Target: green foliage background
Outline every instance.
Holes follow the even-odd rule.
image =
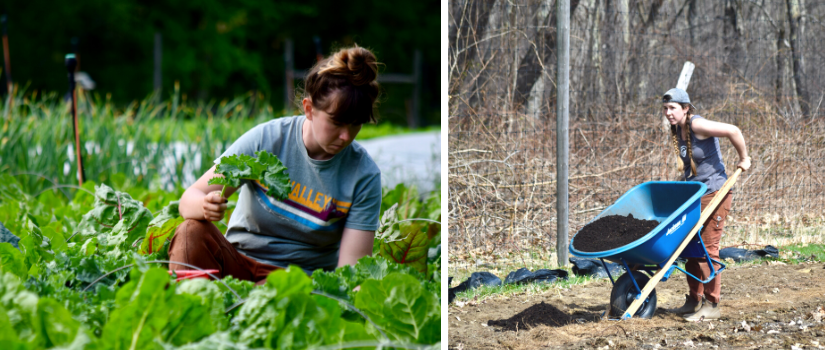
[[[77,37],[81,68],[97,82],[96,93],[111,93],[113,102],[124,103],[147,96],[153,89],[153,48],[155,31],[163,34],[163,96],[172,94],[174,81],[179,81],[182,93],[190,99],[226,99],[257,89],[275,109],[283,108],[284,44],[287,38],[293,38],[296,69],[308,69],[315,61],[314,35],[320,37],[324,55],[339,47],[357,44],[372,49],[386,66],[384,73],[412,74],[414,49],[421,49],[423,57],[422,117],[426,124],[439,124],[440,5],[438,1],[341,1],[325,0],[303,1],[206,0],[80,0],[74,1],[32,0],[5,2],[2,9],[7,13],[10,56],[14,81],[30,89],[46,91],[66,91],[66,75],[62,57],[72,50],[71,39]],[[411,85],[384,84],[384,100],[379,110],[382,120],[405,123],[406,101],[413,94]]]

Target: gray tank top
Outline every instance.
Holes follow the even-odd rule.
[[[721,189],[727,179],[726,171],[721,152],[718,138],[714,137],[709,137],[703,140],[696,139],[694,132],[690,134],[691,139],[693,156],[696,167],[696,176],[692,176],[691,171],[690,164],[687,153],[687,143],[680,137],[678,137],[680,156],[685,165],[685,169],[683,178],[687,181],[696,181],[701,182],[707,185],[707,194]],[[691,117],[691,121],[703,117],[696,115]],[[677,135],[681,135],[681,127],[677,126]]]

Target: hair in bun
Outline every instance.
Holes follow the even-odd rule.
[[[313,107],[320,109],[332,115],[335,120],[348,124],[362,124],[376,121],[374,110],[375,103],[380,93],[377,80],[379,63],[371,50],[356,46],[342,49],[317,63],[307,74],[304,80],[304,88],[301,98],[309,98],[312,102]]]

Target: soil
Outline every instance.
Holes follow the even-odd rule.
[[[598,252],[610,250],[629,244],[644,236],[660,224],[654,220],[635,219],[631,213],[629,216],[613,215],[604,216],[586,225],[577,233],[573,242],[575,249],[584,252]]]
[[[624,321],[602,320],[601,315],[609,308],[609,297],[612,286],[609,280],[605,279],[565,289],[552,289],[543,294],[498,295],[482,300],[457,300],[448,309],[449,338],[447,347],[454,349],[624,349],[704,348],[725,349],[790,348],[818,349],[825,345],[825,308],[825,270],[822,263],[812,263],[793,265],[772,262],[758,265],[730,266],[728,270],[722,272],[722,317],[719,321],[689,322],[665,310],[682,306],[688,289],[684,274],[675,272],[668,281],[660,282],[656,288],[658,308],[651,319],[632,318]]]
[[[491,320],[487,322],[488,326],[493,326],[498,327],[503,330],[517,331],[519,328],[523,329],[527,329],[542,325],[557,327],[563,326],[570,323],[570,316],[566,313],[553,306],[542,301],[538,304],[533,305],[521,312],[508,319],[502,320]]]

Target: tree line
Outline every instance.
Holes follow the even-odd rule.
[[[252,91],[263,93],[275,108],[283,107],[284,81],[284,52],[287,40],[294,42],[294,69],[308,69],[316,60],[316,48],[327,54],[339,47],[357,44],[370,48],[386,66],[385,72],[411,74],[415,49],[422,51],[424,86],[422,93],[424,115],[437,121],[440,82],[438,78],[440,55],[439,4],[435,1],[417,1],[394,3],[376,0],[353,2],[322,0],[309,2],[293,1],[217,0],[182,1],[136,0],[91,0],[63,1],[34,0],[6,2],[1,9],[6,15],[12,77],[19,86],[34,90],[63,92],[66,88],[66,74],[63,59],[65,54],[77,51],[81,69],[96,82],[95,92],[110,93],[113,100],[125,103],[146,97],[154,90],[154,50],[156,33],[162,37],[162,89],[165,97],[172,92],[176,80],[180,85],[180,91],[191,99],[218,99],[229,98]],[[410,97],[407,87],[387,86],[387,108],[403,108],[404,100]]]
[[[825,2],[807,0],[572,0],[570,37],[571,109],[584,113],[598,103],[621,108],[649,102],[674,85],[685,60],[697,65],[688,91],[693,99],[707,103],[723,100],[732,91],[757,97],[790,114],[814,117],[823,115],[825,91],[825,50]],[[553,109],[556,60],[556,0],[457,0],[450,3],[449,11],[450,79],[451,111],[458,115],[476,113],[483,108],[495,108],[544,115]]]

